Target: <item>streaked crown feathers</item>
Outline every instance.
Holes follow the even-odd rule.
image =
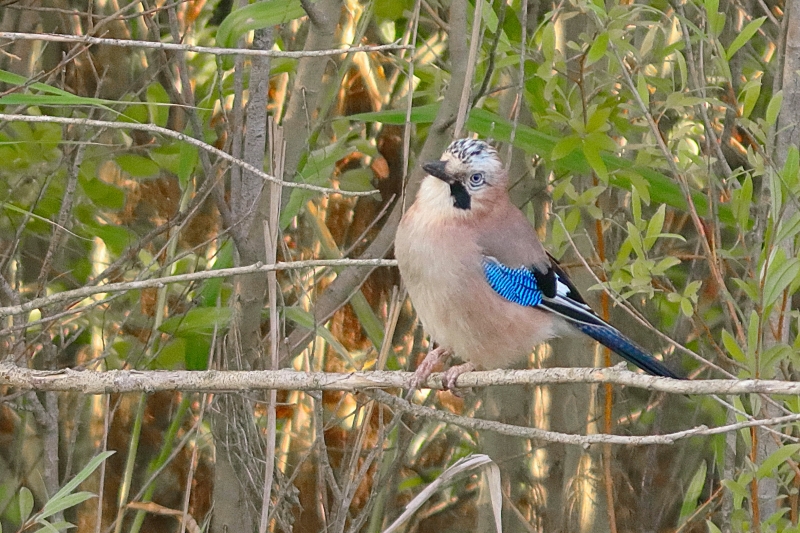
[[[449,153],[460,160],[465,164],[469,164],[481,159],[488,158],[498,158],[497,150],[484,141],[476,139],[464,138],[453,141],[447,148],[445,153]]]
[[[462,138],[452,142],[444,152],[441,159],[448,162],[448,170],[456,174],[465,173],[467,177],[470,172],[480,171],[486,173],[489,181],[501,178],[503,166],[496,149],[483,140],[467,138]]]

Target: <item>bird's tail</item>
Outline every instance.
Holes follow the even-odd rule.
[[[620,332],[608,324],[600,325],[590,324],[583,322],[573,322],[572,325],[582,332],[616,353],[628,361],[651,375],[676,379],[683,379],[629,339]]]

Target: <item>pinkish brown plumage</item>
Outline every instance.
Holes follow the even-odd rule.
[[[534,346],[563,333],[579,330],[589,335],[652,374],[676,377],[673,373],[596,315],[582,299],[563,271],[549,257],[523,213],[511,203],[507,190],[508,176],[495,150],[482,140],[463,139],[452,142],[439,161],[422,164],[427,172],[414,203],[403,216],[396,235],[395,250],[401,274],[423,326],[440,348],[431,352],[416,373],[415,385],[424,382],[437,360],[454,353],[469,366],[451,368],[445,376],[445,385],[453,387],[459,373],[474,367],[488,369],[507,367],[527,356]]]

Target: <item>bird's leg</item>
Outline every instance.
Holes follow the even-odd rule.
[[[456,383],[459,376],[464,373],[472,371],[476,369],[475,365],[469,362],[463,364],[451,367],[444,372],[442,376],[442,383],[444,388],[452,391],[457,389],[457,385]]]
[[[424,359],[417,368],[411,381],[411,389],[419,389],[422,384],[426,382],[429,377],[438,364],[443,363],[452,356],[452,352],[448,349],[441,346],[429,351]]]

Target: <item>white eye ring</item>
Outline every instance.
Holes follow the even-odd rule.
[[[471,175],[469,181],[470,186],[475,187],[479,187],[485,183],[485,178],[483,173],[479,172]]]

